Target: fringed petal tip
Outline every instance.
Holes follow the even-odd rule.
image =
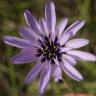
[[[57,82],[58,83],[60,84],[63,83],[63,79],[58,79]]]
[[[27,22],[28,23],[27,19],[30,14],[31,16],[31,12],[27,9],[25,9],[24,12],[24,16]]]
[[[31,12],[27,9],[25,9],[24,12],[24,16],[29,13]]]
[[[60,67],[58,66],[57,66],[52,70],[54,70],[53,77],[54,75],[54,80],[55,82],[59,82],[59,80],[62,80],[62,72]]]
[[[63,82],[62,78],[57,78],[59,79],[55,78],[55,82],[58,83],[63,83]]]

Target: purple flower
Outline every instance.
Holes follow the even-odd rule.
[[[21,64],[28,63],[34,61],[38,62],[37,63],[30,71],[27,76],[25,80],[25,83],[30,83],[40,72],[40,79],[39,88],[38,88],[40,93],[43,93],[48,84],[49,81],[51,76],[54,77],[55,82],[62,81],[62,70],[69,76],[73,79],[77,81],[79,81],[83,79],[82,75],[77,71],[74,67],[78,60],[85,61],[96,61],[96,57],[90,53],[77,50],[76,49],[84,46],[88,44],[89,42],[89,40],[78,38],[70,40],[69,39],[76,34],[78,30],[84,26],[85,22],[85,21],[78,20],[72,24],[72,25],[65,29],[65,28],[67,24],[68,20],[67,18],[63,18],[56,26],[56,20],[55,7],[53,2],[47,2],[45,6],[45,18],[40,19],[39,23],[34,16],[27,10],[25,10],[24,14],[28,27],[23,27],[19,29],[20,36],[22,37],[22,38],[7,36],[4,37],[4,42],[7,44],[21,49],[20,53],[19,53],[12,57],[11,61],[15,64]]]

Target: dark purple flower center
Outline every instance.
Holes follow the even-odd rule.
[[[41,40],[39,40],[41,47],[42,48],[38,48],[37,51],[38,52],[37,57],[42,56],[42,57],[41,61],[44,62],[47,60],[47,61],[51,61],[52,65],[53,64],[56,62],[53,60],[57,58],[59,62],[60,60],[61,62],[62,53],[60,51],[60,44],[56,41],[58,40],[57,36],[54,41],[54,42],[49,38],[51,37],[43,37],[43,41]]]

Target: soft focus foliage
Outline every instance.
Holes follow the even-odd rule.
[[[30,10],[31,11],[33,15],[37,17],[37,19],[42,17],[44,12],[44,7],[46,0],[0,0],[0,96],[38,96],[37,93],[37,82],[39,77],[32,82],[32,83],[28,85],[24,85],[24,79],[27,73],[31,68],[34,64],[14,65],[10,62],[10,58],[11,56],[19,51],[17,48],[14,48],[4,44],[2,40],[2,37],[6,35],[17,36],[18,36],[18,28],[23,25],[24,26],[26,26],[26,23],[24,19],[23,13],[26,8]],[[90,44],[85,47],[82,48],[82,50],[90,52],[94,54],[96,54],[96,29],[95,31],[96,25],[96,0],[54,0],[54,2],[56,6],[56,13],[58,18],[56,19],[58,20],[57,23],[61,18],[66,17],[68,17],[70,22],[69,24],[73,22],[78,19],[81,19],[86,21],[86,24],[83,29],[82,29],[77,33],[77,37],[82,37],[86,38],[90,40]],[[53,80],[52,78],[50,83],[49,83],[47,91],[45,96],[65,96],[64,94],[73,92],[80,93],[87,93],[91,95],[92,96],[96,96],[96,64],[91,62],[79,62],[76,66],[78,70],[82,73],[85,79],[81,82],[77,82],[66,76],[66,74],[63,74],[63,77],[65,82],[57,84],[53,82]]]

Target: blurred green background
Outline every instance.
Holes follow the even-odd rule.
[[[39,77],[32,81],[32,83],[28,85],[25,85],[24,82],[23,83],[25,77],[33,65],[34,64],[15,65],[14,66],[11,62],[10,64],[10,59],[13,55],[19,51],[18,49],[7,45],[3,43],[2,38],[3,36],[8,35],[15,36],[19,36],[18,33],[18,28],[21,26],[26,26],[26,22],[25,22],[23,14],[25,9],[29,9],[32,13],[37,19],[41,18],[44,14],[44,7],[46,0],[0,0],[0,96],[38,96],[37,93],[37,89],[39,78]],[[78,19],[81,19],[86,21],[86,25],[77,33],[76,37],[80,37],[89,39],[90,40],[90,44],[85,47],[82,48],[82,50],[90,52],[94,54],[96,54],[96,0],[54,0],[54,2],[56,6],[57,22],[62,18],[64,17],[68,17],[69,18],[69,22],[68,25],[69,25],[73,22]],[[96,64],[91,62],[78,62],[78,63],[76,66],[76,67],[84,77],[84,81],[78,82],[75,81],[70,78],[64,73],[63,72],[63,77],[66,82],[63,82],[62,84],[54,82],[53,77],[51,80],[44,96],[65,96],[65,94],[74,92],[75,93],[87,93],[91,96],[96,96]],[[76,96],[78,95],[73,95]]]

